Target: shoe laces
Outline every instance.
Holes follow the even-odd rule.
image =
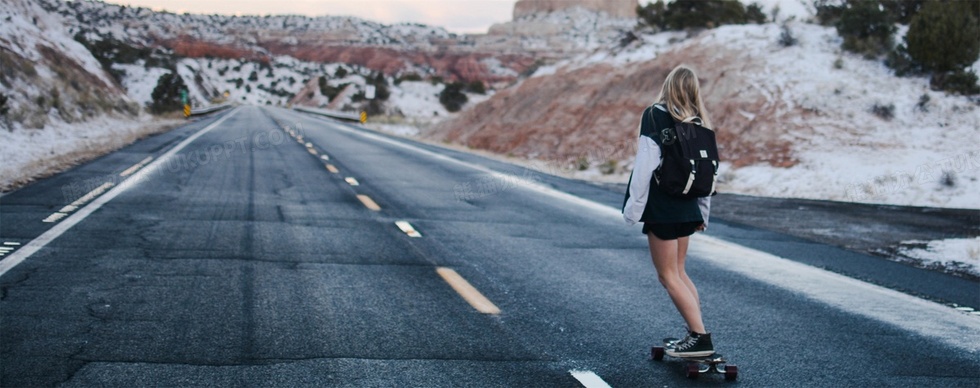
[[[696,344],[697,340],[696,338],[690,335],[688,335],[685,339],[677,344],[676,345],[675,349],[681,351],[686,350],[692,347]]]

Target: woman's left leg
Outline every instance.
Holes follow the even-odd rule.
[[[693,282],[687,274],[685,269],[686,255],[689,244],[689,237],[682,237],[677,239],[678,243],[677,256],[677,271],[680,278],[691,292],[697,302],[698,308],[700,312],[700,301],[697,289]]]

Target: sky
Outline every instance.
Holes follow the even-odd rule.
[[[485,33],[492,24],[511,21],[513,7],[517,0],[321,0],[281,0],[277,1],[257,0],[110,0],[106,2],[120,5],[137,6],[180,13],[240,15],[295,14],[310,16],[353,16],[385,24],[410,22],[442,27],[451,32],[460,33]]]
[[[442,27],[453,33],[485,33],[492,24],[510,21],[515,0],[280,0],[276,1],[260,0],[106,0],[115,4],[144,7],[178,13],[241,15],[267,15],[296,14],[310,16],[353,16],[385,24],[409,22]],[[808,0],[741,0],[745,4],[757,2],[768,8],[776,4],[780,5],[784,14],[800,14],[804,10],[802,3]],[[641,0],[645,4],[651,0]]]

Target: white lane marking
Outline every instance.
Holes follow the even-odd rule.
[[[359,186],[359,183],[355,178],[351,177],[346,177],[345,180],[348,183],[352,186]]]
[[[693,238],[688,250],[691,255],[729,270],[806,296],[811,299],[860,316],[892,324],[900,328],[942,341],[949,345],[975,354],[980,352],[980,320],[956,310],[940,304],[845,276],[708,236],[696,234]]]
[[[134,165],[121,173],[120,174],[121,177],[126,177],[131,175],[150,162],[154,158],[151,156],[149,156],[143,160],[135,165]]]
[[[220,119],[189,137],[141,170],[133,177],[127,179],[104,195],[100,196],[91,203],[72,215],[62,222],[57,224],[4,259],[0,261],[0,276],[25,260],[105,204],[130,188],[163,166],[175,154],[200,137],[236,113],[241,108],[235,108]]]
[[[325,154],[324,154],[320,156],[321,159],[325,161],[326,161],[330,160],[329,156]]]
[[[19,246],[22,244],[18,242],[4,242],[3,245],[10,246]]]
[[[53,223],[58,221],[67,216],[68,216],[68,214],[59,212],[56,212],[43,219],[42,222],[47,223]]]
[[[756,280],[783,288],[844,311],[894,325],[908,331],[942,341],[956,348],[964,349],[975,354],[980,352],[980,322],[974,314],[967,314],[937,303],[844,276],[830,271],[810,266],[699,233],[692,237],[689,251],[691,256],[712,262],[722,268],[743,274]],[[410,150],[508,179],[524,187],[600,213],[611,222],[623,222],[620,209],[575,196],[514,176],[493,171],[487,168],[369,133],[357,131],[322,120],[336,129]]]
[[[411,237],[423,237],[409,222],[405,221],[396,221],[395,223],[398,228]]]
[[[611,386],[607,383],[599,376],[593,372],[588,371],[570,370],[570,374],[581,383],[584,387],[589,388],[611,388]]]
[[[85,195],[71,203],[69,206],[79,207],[87,203],[111,188],[114,184],[110,182],[107,182],[102,185],[91,191]]]

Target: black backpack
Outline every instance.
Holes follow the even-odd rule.
[[[689,121],[678,122],[659,130],[662,161],[658,168],[654,173],[654,184],[667,194],[681,198],[698,198],[714,195],[719,163],[719,156],[716,143],[715,132],[702,126],[700,118],[695,118]]]

